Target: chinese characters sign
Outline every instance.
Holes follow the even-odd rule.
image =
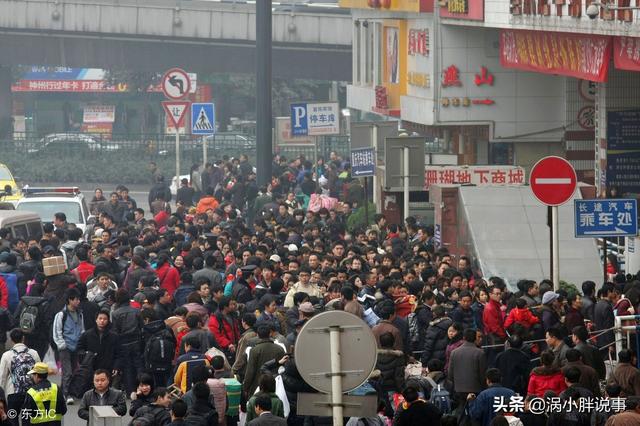
[[[621,69],[635,71],[640,71],[640,38],[628,37],[622,36],[620,37],[614,37],[613,51],[614,57],[614,63],[616,68]]]
[[[463,97],[462,99],[458,97],[451,98],[447,97],[443,97],[440,102],[443,107],[447,107],[452,106],[457,107],[461,106],[468,107],[472,105],[483,105],[487,106],[495,104],[494,100],[488,98],[480,99],[472,99],[468,97]],[[442,75],[442,85],[444,88],[453,87],[459,87],[463,86],[460,76],[460,70],[454,65],[450,65],[443,70]],[[493,86],[494,82],[494,75],[489,71],[487,67],[481,66],[479,74],[475,74],[474,83],[477,87],[484,85]]]
[[[640,111],[623,111],[607,112],[607,147],[606,164],[607,168],[606,183],[607,187],[617,187],[619,193],[640,191]]]
[[[428,190],[431,185],[438,184],[467,184],[479,186],[499,186],[504,185],[517,186],[521,186],[526,183],[524,170],[522,167],[510,166],[425,166],[425,190]]]
[[[428,29],[411,29],[408,33],[408,54],[414,56],[412,55],[416,55],[429,56],[429,34]]]
[[[439,0],[440,12],[440,18],[456,19],[460,19],[482,21],[484,20],[484,0]]]
[[[298,103],[296,104],[291,104],[291,132],[292,136],[312,136],[340,134],[339,125],[340,120],[338,103]]]
[[[584,237],[630,236],[636,236],[638,232],[637,200],[633,199],[597,199],[593,200],[574,200],[575,212],[575,236],[579,238]]]
[[[113,123],[115,120],[115,105],[90,105],[84,107],[83,114],[83,123]]]
[[[351,149],[351,158],[352,176],[357,177],[365,177],[374,176],[375,172],[375,159],[374,148]]]
[[[557,74],[600,82],[606,81],[611,50],[611,37],[593,35],[560,33],[541,31],[513,30],[502,30],[500,38],[500,60],[503,67],[512,68],[549,74]]]

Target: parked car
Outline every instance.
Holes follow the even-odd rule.
[[[49,154],[64,152],[68,153],[89,152],[95,152],[114,151],[121,148],[118,144],[102,141],[93,135],[78,133],[55,133],[46,136],[40,140],[38,146],[28,149],[28,154],[38,154],[42,153]]]

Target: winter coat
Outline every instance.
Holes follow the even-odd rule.
[[[139,314],[139,310],[131,306],[128,304],[117,307],[111,314],[112,329],[118,336],[118,342],[121,344],[139,341],[140,337],[140,332],[142,328],[142,321]]]
[[[526,394],[527,385],[532,366],[529,357],[520,349],[510,348],[498,354],[495,361],[495,367],[499,369],[502,374],[502,384],[522,395]]]
[[[453,382],[456,392],[470,392],[477,393],[483,389],[485,385],[485,376],[487,365],[485,353],[473,343],[465,341],[461,346],[452,352],[449,364],[448,377]]]
[[[536,396],[542,398],[547,390],[551,390],[558,395],[567,388],[563,374],[559,369],[553,368],[549,368],[545,366],[541,366],[533,369],[529,379],[527,394]]]
[[[196,214],[206,213],[207,210],[214,210],[218,208],[219,204],[215,197],[211,196],[203,196],[197,204],[196,210]]]
[[[286,395],[290,405],[290,410],[292,414],[296,414],[297,410],[297,395],[304,392],[317,393],[314,389],[303,380],[298,370],[294,359],[291,359],[284,364],[284,371],[281,376],[282,376],[283,383]]]
[[[403,403],[396,414],[394,421],[394,426],[410,426],[428,424],[431,426],[440,426],[442,414],[438,408],[429,402],[419,399],[410,404],[406,403]]]
[[[227,318],[219,311],[218,311],[212,315],[211,315],[208,326],[216,341],[220,346],[221,349],[226,350],[231,344],[236,345],[240,339],[239,324],[237,318],[233,317],[232,321],[230,324]]]
[[[518,309],[520,308],[513,308],[507,317],[504,326],[508,330],[512,325],[516,323],[522,325],[528,329],[529,329],[540,322],[540,319],[534,315],[528,308]]]
[[[382,383],[382,389],[385,391],[392,391],[399,392],[402,390],[404,383],[404,370],[406,366],[406,358],[403,352],[401,351],[390,349],[378,349],[377,353],[378,353],[376,365],[376,369],[380,370]]]
[[[594,309],[594,322],[597,330],[604,330],[612,328],[614,325],[614,314],[612,305],[608,300],[601,299],[597,303]],[[612,330],[597,337],[597,346],[602,347],[614,341],[614,335]]]
[[[167,289],[168,292],[172,297],[178,287],[180,282],[180,278],[178,270],[167,262],[161,266],[157,268],[156,273],[158,277],[160,283],[160,287]]]
[[[454,323],[449,317],[442,317],[432,321],[426,331],[425,338],[424,350],[421,357],[421,361],[423,365],[427,364],[430,359],[445,359],[446,349],[448,342],[447,329]]]
[[[552,308],[544,304],[541,309],[542,315],[542,323],[545,331],[550,329],[554,327],[561,327],[562,325],[561,320],[560,322],[560,317],[556,311]]]
[[[460,323],[463,327],[463,329],[472,328],[476,328],[474,313],[471,308],[464,310],[459,306],[454,309],[450,315],[454,323]]]
[[[252,395],[257,387],[260,374],[260,369],[266,362],[274,360],[277,361],[281,359],[285,354],[285,353],[281,346],[274,343],[269,339],[261,339],[253,347],[250,352],[244,379],[243,382],[243,391],[248,395]]]
[[[469,412],[472,418],[480,422],[482,426],[489,426],[494,417],[498,414],[495,409],[494,397],[499,400],[509,401],[516,394],[511,390],[499,384],[492,384],[489,388],[479,393],[475,399],[469,402]]]
[[[108,372],[113,370],[118,337],[108,326],[101,334],[95,327],[84,332],[80,337],[77,348],[78,352],[83,351],[88,351],[96,354],[93,363],[94,370],[101,369],[106,369]]]
[[[462,335],[459,333],[458,335],[454,337],[454,339],[450,341],[446,348],[445,355],[445,360],[444,371],[447,372],[448,370],[449,363],[451,354],[454,350],[460,347],[464,342],[462,338]]]
[[[500,304],[492,300],[485,305],[483,313],[483,322],[485,334],[494,336],[500,339],[506,339],[506,333],[504,327],[504,319]]]

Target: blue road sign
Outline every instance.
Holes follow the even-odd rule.
[[[192,103],[191,112],[192,134],[195,135],[210,135],[215,134],[215,108],[213,103]]]
[[[307,103],[295,103],[291,105],[291,136],[304,136],[308,135],[308,126],[307,107]]]
[[[351,159],[352,177],[365,177],[374,176],[376,164],[374,148],[360,148],[351,150]]]
[[[575,214],[575,234],[576,238],[595,237],[636,236],[638,232],[637,200],[633,199],[608,199],[578,200],[574,200]]]

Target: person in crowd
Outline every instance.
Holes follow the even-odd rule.
[[[452,352],[449,365],[448,376],[452,382],[456,393],[456,400],[464,404],[469,394],[478,394],[485,388],[485,379],[484,375],[486,370],[487,362],[485,352],[477,346],[482,338],[482,334],[474,329],[465,329],[463,333],[464,342],[461,346]]]
[[[561,370],[557,367],[555,362],[556,358],[552,351],[549,350],[542,353],[540,357],[541,366],[533,369],[530,376],[527,390],[527,394],[536,396],[541,398],[545,396],[545,392],[549,390],[554,392],[557,396],[566,389],[567,385],[565,384],[564,377]]]
[[[632,363],[634,354],[630,350],[624,349],[618,353],[618,364],[614,370],[612,375],[609,380],[609,384],[615,384],[621,387],[621,396],[636,396],[640,395],[640,371]]]
[[[134,417],[139,408],[149,405],[153,402],[152,398],[155,385],[153,375],[146,373],[141,373],[138,378],[138,382],[136,392],[131,395],[131,404],[129,412],[130,417]]]
[[[91,352],[95,354],[93,365],[94,370],[103,369],[112,373],[114,372],[116,350],[118,343],[118,336],[111,330],[110,313],[108,309],[104,308],[99,311],[95,319],[95,327],[85,331],[81,334],[77,348],[78,353],[82,353]]]
[[[27,390],[23,406],[23,414],[21,414],[21,420],[23,425],[31,425],[35,424],[47,426],[61,426],[63,417],[67,411],[67,406],[64,398],[57,385],[48,379],[49,372],[49,368],[47,364],[42,362],[37,362],[27,373],[31,378],[33,385]]]
[[[102,369],[97,369],[93,374],[93,389],[89,390],[83,395],[78,412],[78,416],[89,424],[89,410],[91,406],[109,406],[113,408],[116,414],[123,416],[127,413],[126,399],[123,391],[114,389],[110,386],[111,376],[109,371]]]
[[[171,417],[169,409],[172,403],[170,395],[166,388],[160,387],[152,393],[152,403],[148,405],[144,406],[137,410],[135,415],[130,423],[134,426],[152,424],[150,425],[165,426],[171,423]]]
[[[507,387],[501,385],[502,375],[498,369],[492,368],[486,371],[486,384],[487,388],[478,394],[470,393],[467,397],[470,415],[474,419],[479,422],[483,426],[490,426],[492,420],[496,417],[495,400],[502,400],[508,402],[516,394],[513,390]]]

